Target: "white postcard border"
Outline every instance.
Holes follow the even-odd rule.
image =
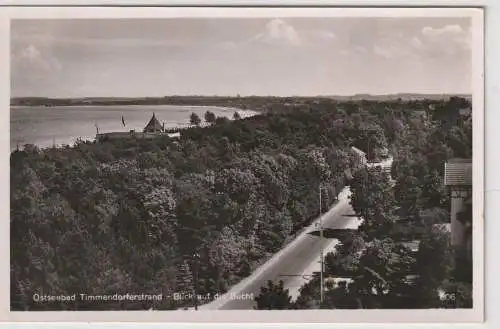
[[[479,219],[474,221],[473,238],[474,261],[473,309],[445,310],[318,310],[292,311],[106,311],[92,312],[88,311],[64,312],[10,312],[10,296],[6,292],[10,291],[9,240],[9,227],[2,228],[4,246],[0,255],[0,263],[5,267],[0,273],[3,294],[0,300],[0,319],[4,321],[69,322],[113,322],[117,321],[132,322],[219,322],[232,323],[236,322],[259,323],[373,323],[387,322],[396,323],[421,322],[473,322],[482,321],[484,316],[484,189],[484,80],[483,13],[481,9],[462,8],[460,9],[450,8],[264,8],[188,8],[108,7],[104,8],[90,7],[77,8],[73,7],[15,8],[9,7],[0,9],[0,71],[9,73],[9,49],[10,43],[9,20],[13,18],[103,18],[218,17],[354,17],[362,16],[399,17],[454,17],[471,16],[473,21],[473,37],[472,41],[473,57],[472,77],[473,85],[473,147],[474,153],[473,196],[474,218]],[[10,75],[5,73],[0,81],[1,103],[6,111],[0,111],[2,134],[0,146],[5,155],[2,159],[0,181],[9,182],[9,111]],[[1,218],[9,218],[9,197],[10,193],[8,184],[2,184],[0,203]],[[4,219],[4,225],[8,226],[8,221]]]

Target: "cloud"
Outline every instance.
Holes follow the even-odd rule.
[[[464,33],[464,30],[458,25],[447,25],[441,28],[425,27],[422,29],[422,33],[424,36],[437,37],[445,35],[444,36],[460,35]]]
[[[391,44],[383,46],[374,45],[373,52],[377,55],[386,59],[401,58],[414,58],[418,55],[414,49],[412,50],[409,44],[405,43],[403,44]]]
[[[393,47],[389,47],[385,48],[377,45],[375,45],[373,50],[375,54],[384,58],[389,59],[396,55],[395,49]]]
[[[233,41],[226,41],[219,43],[219,46],[225,50],[233,50],[237,49],[237,43]]]
[[[395,58],[403,58],[420,60],[424,58],[440,58],[444,56],[453,56],[467,54],[470,50],[470,30],[464,30],[460,25],[446,25],[440,28],[432,27],[425,27],[415,34],[405,34],[398,32],[390,33],[377,39],[372,48],[373,53],[378,56],[388,59]]]
[[[82,47],[119,48],[154,47],[181,47],[191,45],[188,40],[179,40],[165,37],[160,38],[124,36],[114,38],[108,37],[104,32],[102,36],[83,36],[59,35],[48,32],[38,31],[22,34],[12,31],[12,41],[17,44],[32,44],[41,47],[66,46],[75,47],[73,46]]]
[[[416,49],[421,49],[423,45],[421,40],[417,37],[413,37],[411,40],[411,46]]]
[[[43,54],[39,48],[32,44],[28,45],[28,46],[21,48],[18,52],[13,54],[13,64],[15,64],[32,69],[36,72],[41,71],[47,72],[48,71],[58,71],[62,69],[60,62],[54,57],[47,55]]]
[[[347,49],[340,49],[338,53],[342,56],[345,57],[351,56],[351,52]]]
[[[268,22],[265,27],[263,32],[256,35],[252,40],[268,44],[277,45],[281,45],[300,46],[302,42],[300,37],[295,28],[287,23],[280,19],[275,19]]]
[[[303,46],[320,45],[331,42],[337,38],[335,34],[331,31],[319,29],[298,29],[281,19],[273,19],[264,26],[263,31],[259,33],[250,40],[252,42],[256,42],[270,45],[287,46],[291,46],[296,47]]]
[[[58,59],[45,53],[38,47],[30,43],[29,45],[15,49],[11,57],[11,66],[12,72],[11,74],[13,83],[20,83],[21,85],[33,83],[37,81],[45,81],[59,74],[63,69],[62,65]]]
[[[29,61],[36,61],[41,59],[41,54],[37,47],[36,47],[33,45],[29,45],[29,46],[21,50],[20,57],[21,59],[25,59]]]
[[[382,57],[386,59],[401,58],[412,58],[416,56],[417,49],[421,46],[420,40],[417,38],[409,38],[400,32],[395,32],[386,35],[375,42],[372,47],[372,50],[375,55]]]
[[[336,34],[330,31],[322,30],[312,30],[308,31],[304,31],[305,39],[312,42],[317,41],[326,41],[326,42],[335,40],[337,38]]]
[[[460,25],[446,25],[440,28],[428,27],[424,27],[421,32],[421,37],[428,51],[432,53],[443,53],[449,55],[459,54],[470,50],[471,34],[470,29],[464,30]]]

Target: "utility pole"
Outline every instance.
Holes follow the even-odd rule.
[[[371,139],[372,138],[368,137],[367,148],[367,161],[368,163],[368,158],[370,158],[370,145]]]
[[[320,273],[320,299],[321,305],[323,304],[324,296],[324,257],[323,252],[324,254],[323,239],[323,228],[322,207],[322,199],[321,188],[321,184],[320,182],[319,189],[319,211],[320,219],[319,217],[320,231],[320,243],[321,247],[320,252],[320,264],[321,268]]]
[[[198,276],[199,256],[198,252],[195,252],[193,255],[194,264],[193,268],[194,280],[193,287],[194,285],[194,302],[195,310],[198,310]]]

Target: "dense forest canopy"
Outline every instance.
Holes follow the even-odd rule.
[[[189,300],[181,302],[165,299],[161,302],[55,303],[38,304],[32,301],[33,293],[57,294],[89,293],[141,293],[170,295],[175,292],[191,290],[194,285],[192,254],[199,253],[198,289],[200,294],[224,292],[287,243],[292,235],[318,215],[317,189],[320,183],[327,187],[325,210],[334,202],[338,193],[354,175],[355,183],[359,164],[350,147],[355,146],[365,151],[370,159],[379,159],[387,148],[394,157],[393,175],[396,179],[395,192],[384,190],[369,200],[359,197],[360,204],[371,202],[379,207],[367,215],[375,218],[404,216],[410,222],[423,222],[422,213],[434,214],[447,209],[447,197],[442,188],[443,162],[452,157],[472,157],[472,127],[470,115],[464,115],[458,110],[472,106],[466,99],[452,97],[448,100],[386,101],[341,101],[322,99],[306,101],[299,106],[284,106],[282,102],[259,99],[264,114],[234,121],[211,118],[212,126],[183,129],[179,140],[163,136],[153,139],[122,139],[103,142],[79,142],[73,147],[39,149],[32,144],[11,153],[11,285],[12,309],[146,309],[173,309],[189,305]],[[384,258],[383,250],[400,250],[393,241],[373,240],[373,254]],[[367,238],[385,232],[375,225],[362,230]],[[194,124],[200,118],[191,117]]]
[[[451,247],[449,232],[439,224],[449,223],[449,196],[443,185],[444,162],[451,158],[472,158],[472,122],[470,114],[470,103],[465,99],[452,98],[447,103],[436,103],[409,102],[403,116],[392,110],[393,115],[383,115],[382,124],[394,160],[390,177],[381,170],[358,169],[349,183],[352,194],[351,203],[355,211],[364,220],[357,232],[342,236],[337,251],[326,256],[325,277],[350,278],[328,289],[323,304],[319,303],[319,277],[315,277],[302,288],[300,296],[291,308],[338,308],[342,309],[371,308],[472,308],[472,260],[464,257],[462,247]]]

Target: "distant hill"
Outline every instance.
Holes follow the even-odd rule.
[[[337,96],[339,95],[310,97],[300,96],[285,97],[265,96],[244,96],[240,97],[218,96],[174,96],[133,98],[125,97],[94,97],[72,98],[55,98],[33,97],[17,97],[11,98],[11,106],[61,106],[84,105],[190,105],[195,106],[199,105],[216,106],[232,106],[237,107],[243,104],[248,103],[261,102],[265,100],[272,100],[273,103],[289,103],[298,100],[331,99],[341,101],[395,101],[400,100],[404,101],[429,99],[430,100],[446,100],[452,97],[462,97],[471,100],[472,96],[469,94],[420,94],[402,93],[398,94],[380,95],[361,94],[357,94],[350,96]]]
[[[426,99],[433,100],[446,100],[452,97],[459,97],[471,100],[473,95],[469,94],[423,94],[401,93],[396,94],[379,95],[363,94],[357,94],[350,96],[339,96],[333,95],[327,97],[329,98],[337,100],[347,101],[351,100],[356,101],[364,100],[373,101],[395,101],[399,99],[403,101],[416,100],[422,100]]]

